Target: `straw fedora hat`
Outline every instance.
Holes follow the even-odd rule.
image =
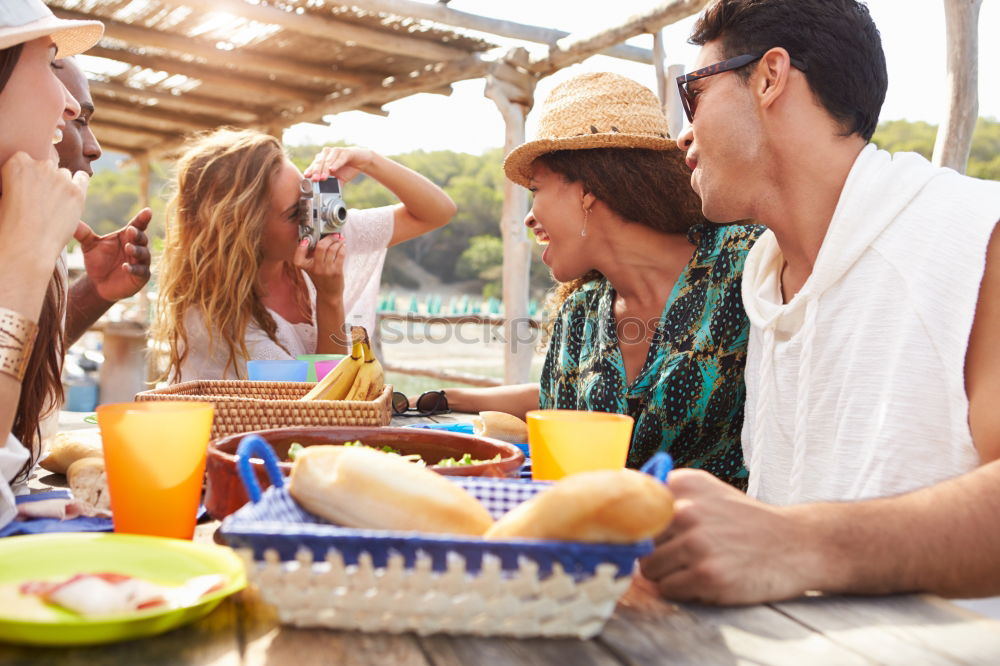
[[[586,73],[575,77],[556,86],[542,105],[537,138],[512,150],[504,160],[504,170],[508,179],[527,188],[530,179],[532,162],[539,156],[554,151],[599,148],[641,148],[657,150],[676,150],[676,143],[669,138],[667,120],[660,107],[658,99],[649,89],[630,79],[613,73]]]
[[[82,53],[96,44],[103,36],[104,26],[100,21],[70,20],[57,18],[41,0],[1,0],[0,5],[0,49],[4,49],[42,37],[49,36],[57,46],[57,57],[62,58]]]

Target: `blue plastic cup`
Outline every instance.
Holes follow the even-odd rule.
[[[247,362],[248,377],[252,381],[286,381],[303,382],[307,381],[308,372],[310,364],[306,361],[296,360],[252,360]]]

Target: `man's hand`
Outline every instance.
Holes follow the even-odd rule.
[[[746,604],[785,599],[801,595],[809,588],[807,581],[815,571],[818,555],[810,545],[808,530],[804,530],[786,509],[770,506],[752,499],[704,471],[682,468],[671,473],[667,482],[675,497],[675,515],[672,523],[665,532],[656,538],[656,550],[639,562],[642,574],[655,584],[663,596],[672,600],[730,604]]]
[[[85,222],[80,222],[74,235],[82,248],[87,276],[101,299],[112,303],[137,293],[150,279],[150,253],[148,247],[148,238],[145,231],[152,217],[151,209],[144,208],[121,230],[99,237]]]

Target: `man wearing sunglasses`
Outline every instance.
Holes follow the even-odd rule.
[[[951,596],[1000,595],[1000,353],[995,343],[1000,333],[1000,184],[967,178],[911,154],[890,155],[870,145],[888,81],[879,35],[865,6],[853,0],[719,0],[697,22],[691,42],[702,46],[695,71],[677,79],[691,126],[679,137],[707,218],[720,224],[750,218],[769,227],[748,255],[743,278],[743,299],[751,324],[746,373],[747,399],[742,448],[750,475],[747,497],[698,470],[677,470],[669,479],[677,500],[675,523],[658,539],[657,551],[642,561],[642,571],[666,597],[728,603],[752,603],[793,597],[813,589],[846,594],[925,590]]]

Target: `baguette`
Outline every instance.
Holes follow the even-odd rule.
[[[75,499],[97,510],[110,511],[110,495],[108,490],[104,459],[97,457],[88,457],[77,460],[70,465],[66,473],[71,491]]]
[[[624,469],[586,472],[568,477],[510,511],[493,525],[484,536],[488,539],[520,538],[608,543],[629,543],[651,538],[664,530],[673,518],[673,496],[664,484],[650,476],[633,470]]]
[[[475,435],[488,437],[515,444],[522,444],[528,441],[527,423],[517,417],[507,413],[495,411],[481,411],[478,417],[472,418],[473,430]]]
[[[296,458],[289,481],[289,493],[305,509],[332,522],[348,527],[481,536],[493,523],[492,517],[478,500],[459,486],[427,468],[413,464],[398,456],[363,447],[327,446],[307,446]]]
[[[69,434],[60,432],[55,435],[46,457],[39,461],[39,465],[46,470],[59,474],[66,474],[70,465],[81,458],[94,457],[104,457],[100,437],[90,440],[85,439]]]

